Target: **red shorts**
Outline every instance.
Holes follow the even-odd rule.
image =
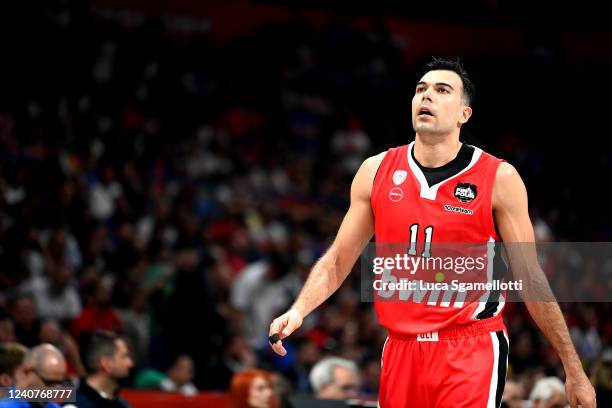
[[[506,329],[500,316],[466,325],[453,327],[436,332],[415,336],[404,336],[400,334],[390,333],[383,349],[381,364],[381,380],[379,394],[379,408],[496,408],[500,406],[506,375],[509,344]]]

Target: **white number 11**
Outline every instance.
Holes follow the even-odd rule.
[[[408,250],[408,255],[413,256],[417,255],[416,247],[419,224],[415,223],[410,226],[410,246]],[[421,257],[431,257],[431,246],[433,231],[433,226],[428,226],[424,229],[425,235],[425,244]]]

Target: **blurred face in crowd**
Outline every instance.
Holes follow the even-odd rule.
[[[466,103],[463,93],[462,81],[458,74],[452,71],[442,70],[434,70],[426,73],[416,85],[415,94],[412,100],[412,118],[414,131],[420,134],[443,135],[449,134],[457,130],[462,124],[467,122],[472,114],[472,109]]]
[[[0,320],[0,342],[12,342],[16,340],[14,329],[14,324],[9,318]]]
[[[565,393],[561,392],[562,391],[558,391],[553,394],[553,395],[547,402],[546,400],[546,404],[540,405],[546,408],[563,408],[567,407],[567,400],[565,397]],[[538,406],[534,404],[534,408]]]
[[[502,400],[510,408],[522,408],[523,392],[523,388],[521,384],[515,381],[510,380],[506,382],[503,395]]]
[[[193,363],[192,359],[188,356],[185,355],[178,358],[174,365],[170,370],[168,374],[172,381],[179,386],[189,383],[193,378],[194,372]]]
[[[13,317],[16,323],[21,326],[31,326],[35,322],[36,318],[36,314],[35,307],[32,300],[27,297],[22,297],[17,300],[14,306],[13,311]]]
[[[53,269],[54,270],[50,273],[51,283],[52,289],[59,291],[64,290],[68,285],[70,281],[70,271],[67,267],[63,265]]]
[[[264,378],[260,376],[254,378],[249,389],[249,396],[248,401],[249,407],[254,408],[266,408],[271,407],[274,395],[273,390],[271,384]]]
[[[41,325],[39,333],[39,337],[41,342],[50,343],[56,345],[60,343],[62,332],[60,327],[56,320],[45,320]]]
[[[95,304],[99,307],[107,307],[110,303],[112,294],[113,286],[111,282],[104,280],[106,279],[102,279],[98,282],[94,296],[94,300]]]
[[[319,393],[319,398],[330,399],[344,400],[348,399],[357,398],[359,391],[359,379],[353,371],[344,367],[338,366],[334,368],[333,375],[333,382],[324,386]]]
[[[534,401],[533,408],[566,408],[567,404],[567,400],[564,393],[560,391],[555,391],[551,397],[546,402]]]
[[[133,361],[130,355],[126,342],[122,339],[117,339],[115,343],[116,350],[112,357],[101,357],[101,365],[105,372],[111,377],[117,380],[127,377],[133,365]]]

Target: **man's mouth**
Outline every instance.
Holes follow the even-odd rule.
[[[433,117],[434,115],[430,109],[426,107],[421,107],[418,111],[418,115],[416,116],[431,116]]]

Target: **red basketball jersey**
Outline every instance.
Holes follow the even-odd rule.
[[[422,171],[413,158],[412,152],[414,141],[408,145],[389,149],[376,174],[371,196],[371,203],[375,219],[375,243],[410,243],[415,236],[421,252],[425,241],[430,240],[435,247],[435,243],[486,243],[500,240],[495,230],[492,211],[492,191],[497,169],[501,160],[475,147],[469,164],[458,173],[430,187]],[[380,324],[395,333],[412,335],[437,331],[455,324],[465,324],[484,318],[496,316],[501,319],[502,302],[496,302],[492,305],[485,302],[443,302],[439,300],[432,302],[426,298],[420,301],[382,301],[375,296],[375,306]]]

